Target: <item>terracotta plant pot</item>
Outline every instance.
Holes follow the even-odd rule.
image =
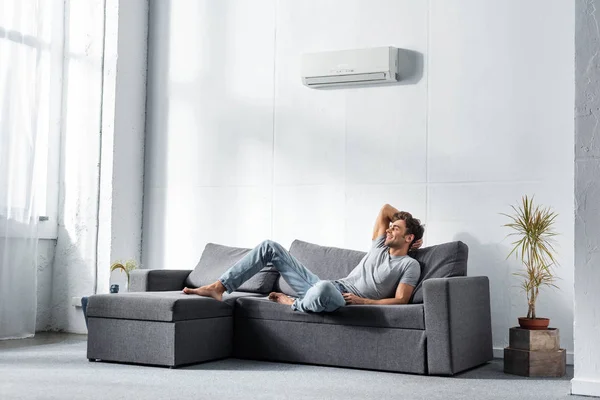
[[[543,330],[548,329],[550,319],[546,318],[535,318],[535,319],[523,317],[519,317],[518,319],[520,327],[524,329],[535,330]]]

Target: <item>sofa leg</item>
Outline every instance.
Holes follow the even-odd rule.
[[[93,358],[88,358],[88,361],[91,362],[95,362],[99,361],[99,359]]]

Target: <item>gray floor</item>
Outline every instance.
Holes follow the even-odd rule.
[[[569,365],[567,376],[557,379],[533,379],[507,375],[502,372],[502,360],[496,360],[486,365],[451,378],[422,376],[350,369],[229,359],[201,364],[179,369],[171,369],[109,363],[92,363],[87,361],[85,353],[87,336],[43,333],[32,339],[0,341],[0,399],[180,399],[184,398],[205,399],[217,396],[227,399],[392,399],[400,398],[421,399],[573,399],[581,397],[569,395],[573,368]]]

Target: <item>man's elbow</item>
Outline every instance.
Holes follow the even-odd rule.
[[[401,305],[410,303],[409,302],[409,297],[396,297],[397,301],[397,304]]]

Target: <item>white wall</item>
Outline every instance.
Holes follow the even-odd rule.
[[[600,396],[600,344],[598,340],[598,329],[600,325],[600,315],[596,312],[600,299],[600,270],[598,266],[600,259],[600,232],[598,228],[600,221],[600,183],[598,171],[600,170],[600,146],[595,139],[599,132],[598,121],[600,110],[600,66],[597,58],[600,47],[600,35],[597,22],[600,2],[596,0],[590,1],[577,0],[576,4],[575,63],[575,107],[576,113],[575,146],[575,195],[576,199],[575,216],[575,259],[574,282],[575,296],[574,319],[575,359],[574,379],[572,381],[572,394]]]
[[[52,281],[54,256],[55,254],[56,240],[39,240],[38,245],[37,276],[37,299],[36,332],[49,330],[52,329],[52,294],[53,290]]]
[[[559,261],[561,265],[557,270],[560,290],[545,289],[539,298],[537,314],[552,318],[551,325],[560,329],[561,343],[568,351],[572,362],[573,340],[572,326],[573,316],[573,102],[574,4],[561,1],[512,1],[496,2],[473,0],[440,0],[430,2],[428,149],[428,244],[460,239],[470,246],[469,274],[489,276],[491,281],[492,315],[494,346],[500,348],[508,344],[508,327],[516,325],[516,317],[526,315],[526,302],[517,278],[510,274],[521,267],[514,259],[505,261],[512,240],[504,238],[508,231],[500,226],[509,221],[498,213],[511,211],[509,207],[526,194],[535,194],[538,201],[555,209],[561,215],[557,221]]]
[[[110,283],[118,283],[122,289],[126,286],[126,275],[120,271],[109,272],[109,266],[115,262],[132,259],[139,263],[141,259],[143,197],[145,116],[146,96],[147,42],[148,0],[105,0],[105,25],[102,98],[102,137],[100,191],[96,293],[108,293]]]
[[[561,329],[562,346],[573,351],[573,62],[574,6],[570,2],[554,1],[407,0],[283,1],[155,1],[150,1],[149,50],[143,262],[147,268],[193,268],[207,242],[250,247],[269,237],[287,246],[296,238],[323,244],[366,250],[369,243],[373,222],[380,206],[387,202],[411,212],[426,223],[426,245],[462,239],[470,248],[469,275],[489,275],[491,282],[494,345],[498,350],[508,344],[508,330],[526,310],[526,301],[511,273],[519,267],[515,260],[505,261],[510,245],[501,215],[527,193],[558,211],[560,291],[544,290],[538,303],[539,314],[552,317],[552,325]],[[406,84],[394,86],[327,90],[307,89],[300,82],[300,57],[303,52],[391,45],[421,54],[422,68]]]

